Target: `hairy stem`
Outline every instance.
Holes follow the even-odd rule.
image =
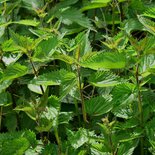
[[[0,130],[1,132],[2,124],[2,119],[3,107],[0,107]]]
[[[82,110],[83,118],[84,122],[88,122],[87,119],[86,111],[85,108],[84,99],[82,86],[81,79],[80,68],[78,64],[77,66],[77,71],[78,77],[79,87],[81,102],[82,106]]]
[[[77,64],[77,71],[78,81],[80,96],[81,100],[82,110],[83,119],[85,123],[88,122],[87,119],[86,111],[84,101],[83,91],[82,86],[81,79],[80,66],[81,65]],[[80,48],[79,45],[76,52],[77,56],[77,60],[79,63],[80,59]]]
[[[115,32],[115,1],[113,0],[112,5],[112,36],[114,36]]]
[[[135,77],[136,75],[136,80],[138,92],[138,107],[140,118],[140,123],[142,130],[144,126],[143,109],[142,106],[141,92],[140,88],[139,73],[139,64],[137,64],[136,69],[136,73]],[[144,141],[143,136],[140,140],[140,143],[141,155],[144,155]]]
[[[55,135],[58,146],[58,155],[61,155],[62,149],[61,142],[61,138],[60,140],[59,134],[57,129],[55,129]]]

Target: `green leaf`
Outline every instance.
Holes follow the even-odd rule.
[[[21,20],[17,21],[14,21],[11,23],[24,25],[30,26],[34,26],[34,27],[39,25],[39,22],[38,22],[34,20]]]
[[[43,5],[43,1],[33,0],[29,1],[25,0],[21,0],[21,6],[30,10],[33,10],[38,9],[42,7],[43,7],[44,3]]]
[[[63,20],[62,21],[62,22],[67,25],[69,25],[73,23],[76,23],[86,28],[89,28],[89,30],[92,26],[88,18],[83,15],[85,14],[83,14],[78,10],[75,8],[71,7],[69,8],[68,6],[67,8],[59,10],[60,11],[56,13],[55,16],[56,17]]]
[[[72,121],[73,116],[73,113],[71,112],[60,112],[58,119],[60,125],[61,124],[68,124],[71,119]]]
[[[90,115],[93,116],[98,116],[104,114],[108,112],[112,109],[113,106],[112,103],[111,103],[107,100],[104,98],[100,96],[99,97],[95,97],[90,99],[91,100],[86,100],[85,103],[86,112]]]
[[[101,0],[92,0],[91,2],[87,3],[87,5],[82,8],[81,9],[82,12],[87,10],[99,8],[104,7],[106,7],[108,4],[109,3],[113,0],[103,0],[105,1]]]
[[[121,80],[119,76],[116,75],[111,72],[105,71],[99,71],[95,73],[90,76],[88,80],[90,84],[91,84],[97,87],[105,87],[114,86],[121,83],[122,82],[124,81],[122,80]]]
[[[143,24],[147,31],[154,35],[155,35],[155,22],[153,22],[153,21],[142,16],[138,15],[138,17],[139,21]]]
[[[4,93],[0,93],[0,106],[2,107],[5,106],[3,107],[8,106],[12,104],[11,95],[7,92],[2,92]]]
[[[40,86],[32,84],[28,84],[28,88],[32,91],[38,94],[42,94],[42,91]],[[47,87],[42,85],[44,91],[45,91]]]
[[[92,52],[92,48],[90,44],[89,37],[89,35],[90,31],[87,31],[87,33],[83,32],[80,33],[76,36],[75,41],[75,47],[78,47],[79,48],[79,52],[81,53],[79,53],[80,57],[81,57],[87,54],[88,53]]]
[[[10,29],[10,34],[15,44],[18,48],[19,49],[23,52],[26,53],[29,51],[30,53],[31,51],[35,45],[35,41],[32,39],[28,37],[19,35],[19,34],[14,32],[11,30]]]
[[[8,80],[12,80],[16,78],[20,77],[28,73],[28,68],[27,67],[22,65],[18,63],[14,63],[16,64],[10,65],[4,70],[3,76],[1,80],[1,81]]]
[[[0,38],[4,35],[5,31],[5,26],[1,26],[0,27]],[[6,22],[5,19],[5,17],[1,16],[0,19],[0,25],[1,25],[1,24]]]
[[[17,125],[17,120],[16,116],[17,118],[16,113],[11,113],[6,115],[4,120],[5,122],[5,126],[6,126],[8,131],[11,132],[16,131]]]
[[[112,92],[113,98],[112,102],[114,107],[113,106],[113,110],[112,110],[117,117],[125,118],[132,117],[134,111],[129,107],[131,107],[130,104],[132,104],[135,100],[135,96],[134,92],[136,87],[134,84],[130,83],[122,83],[124,84],[120,84],[115,87]]]
[[[67,70],[62,69],[61,70],[55,71],[41,75],[40,75],[36,78],[29,82],[32,84],[41,85],[48,85],[46,86],[51,85],[59,85],[63,82],[68,81],[72,81],[76,77],[74,73],[66,71]]]
[[[67,130],[68,140],[73,148],[77,149],[78,148],[87,142],[88,142],[89,138],[90,133],[91,134],[93,133],[91,133],[85,129],[83,128],[79,128],[77,132],[74,132],[70,130]]]
[[[80,63],[82,67],[85,67],[90,68],[95,70],[104,69],[113,69],[124,68],[126,63],[125,55],[124,53],[112,52],[96,52],[95,54],[90,57],[86,60],[85,61],[81,61],[81,63]]]
[[[39,124],[36,128],[37,131],[41,132],[46,131],[46,132],[50,131],[52,127],[57,128],[58,122],[58,117],[59,113],[57,112],[59,112],[56,108],[52,107],[46,107],[44,111],[40,113],[39,118],[40,118],[39,120]]]
[[[130,142],[122,143],[119,147],[117,154],[120,155],[133,155],[134,150],[137,146],[138,142],[136,141],[132,141]]]
[[[6,27],[11,24],[17,24],[29,26],[34,26],[35,27],[39,25],[39,22],[32,20],[22,20],[18,21],[14,21],[10,22],[12,21],[8,22],[0,23],[0,27],[2,30],[5,26]]]
[[[26,113],[32,120],[36,120],[36,116],[37,116],[36,110],[32,107],[28,106],[18,106],[13,110],[18,111],[22,111]]]
[[[44,62],[45,60],[49,60],[55,51],[55,49],[58,44],[58,40],[56,36],[51,36],[53,37],[50,37],[46,40],[42,40],[38,45],[36,48],[33,58],[33,59],[38,61],[42,61]]]
[[[50,22],[56,14],[59,14],[60,10],[64,10],[62,9],[69,7],[71,5],[76,4],[74,3],[78,2],[78,0],[64,0],[66,1],[61,1],[61,2],[56,4],[54,8],[53,8],[49,11],[48,22]]]
[[[0,154],[9,155],[23,155],[25,151],[29,148],[30,145],[28,140],[27,139],[23,137],[19,137],[18,139],[11,140],[11,141],[9,140],[4,142],[2,146],[2,148],[0,152]]]
[[[134,18],[130,18],[130,19],[126,21],[125,26],[124,28],[126,33],[127,33],[129,36],[131,32],[138,30],[145,30],[143,25],[136,19]]]
[[[72,64],[76,62],[76,61],[73,57],[60,53],[54,53],[52,56],[53,59],[56,60],[60,60],[66,62],[64,63]]]
[[[10,86],[12,82],[11,80],[7,80],[0,82],[0,93]]]
[[[147,17],[155,18],[155,7],[150,7],[142,14]]]

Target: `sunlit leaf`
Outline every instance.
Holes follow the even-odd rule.
[[[85,61],[81,61],[81,66],[89,68],[96,70],[103,69],[115,69],[124,68],[126,63],[126,59],[124,53],[110,52],[100,52],[90,57]]]
[[[112,109],[113,105],[107,100],[100,96],[99,97],[95,97],[90,99],[91,100],[86,100],[85,103],[86,112],[90,115],[93,116],[98,116],[104,114],[108,112]]]
[[[27,67],[22,65],[18,63],[14,63],[16,64],[10,65],[5,69],[7,70],[4,70],[4,73],[2,78],[1,81],[6,80],[11,80],[22,76],[28,73],[28,68]]]

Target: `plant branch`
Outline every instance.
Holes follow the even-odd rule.
[[[81,79],[80,66],[81,65],[77,64],[77,70],[78,82],[80,95],[82,108],[82,113],[84,122],[88,122],[87,119],[87,117],[85,107],[84,99],[82,86]],[[77,49],[76,53],[77,51],[77,60],[79,63],[80,59],[80,49],[78,45]]]

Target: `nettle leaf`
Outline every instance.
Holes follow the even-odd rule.
[[[0,29],[2,29],[3,31],[3,29],[11,24],[17,24],[29,26],[34,26],[35,27],[39,25],[39,22],[32,20],[22,20],[18,21],[14,21],[10,22],[12,21],[8,22],[0,23]]]
[[[21,20],[17,21],[14,21],[11,23],[18,24],[29,26],[34,26],[34,27],[39,25],[39,22],[34,20]]]
[[[97,72],[96,72],[89,77],[88,82],[93,85],[97,87],[105,87],[114,86],[121,83],[122,82],[124,81],[120,79],[120,77],[111,72],[107,71],[99,71]]]
[[[19,34],[14,32],[11,30],[10,29],[10,34],[16,46],[18,46],[19,49],[25,53],[27,53],[27,51],[31,51],[34,46],[34,40],[28,37],[19,35]]]
[[[60,10],[64,9],[65,8],[78,2],[78,0],[64,0],[66,1],[61,1],[61,2],[56,4],[54,8],[51,9],[49,13],[48,22],[49,22],[54,18],[55,14],[59,14]]]
[[[36,120],[37,113],[35,109],[33,108],[35,107],[27,106],[17,106],[14,110],[18,112],[18,111],[22,111],[26,113],[32,120]]]
[[[94,9],[104,7],[106,7],[108,4],[109,3],[113,0],[103,0],[105,1],[101,0],[92,0],[92,1],[86,4],[86,6],[85,6],[80,10],[82,11],[91,10],[89,9]]]
[[[126,118],[131,117],[129,116],[133,114],[133,110],[130,108],[130,104],[132,104],[135,100],[135,96],[134,92],[136,87],[134,84],[130,83],[122,83],[124,84],[120,84],[115,87],[112,92],[113,98],[112,102],[114,106],[112,112],[113,110],[114,114],[118,117]]]
[[[100,96],[92,98],[89,100],[85,100],[85,105],[86,111],[89,115],[94,116],[98,116],[104,114],[108,112],[112,109],[113,105],[111,102]]]
[[[87,60],[83,61],[83,59],[80,63],[81,66],[84,67],[90,68],[95,70],[104,69],[115,69],[124,68],[126,63],[125,53],[124,55],[124,53],[112,52],[96,52],[95,54],[90,57]]]
[[[76,75],[74,73],[66,71],[67,70],[62,69],[60,70],[59,70],[48,73],[41,75],[40,75],[31,81],[30,82],[31,84],[42,85],[59,85],[63,82],[72,81],[74,78],[75,80]]]
[[[64,23],[65,21],[66,20],[70,20],[68,21],[74,22],[86,28],[91,28],[92,26],[89,19],[83,15],[80,11],[75,8],[70,8],[62,12],[62,14],[58,16],[58,18],[62,17]]]
[[[136,30],[145,30],[144,26],[136,19],[134,18],[130,18],[130,19],[126,21],[124,29],[125,29],[126,33],[130,35],[130,33]]]
[[[11,141],[9,140],[4,142],[2,146],[2,148],[0,152],[0,154],[7,154],[5,155],[14,154],[20,155],[24,154],[24,152],[28,149],[30,145],[28,140],[27,139],[23,137],[19,137],[18,139],[11,140]]]
[[[11,37],[10,39],[3,42],[2,45],[2,50],[5,52],[16,52],[14,53],[19,52],[20,48],[17,46],[16,45]]]
[[[30,147],[34,147],[36,144],[36,136],[34,132],[26,130],[26,131],[15,132],[7,133],[0,134],[0,154],[11,155],[9,154],[23,155],[28,148]]]
[[[61,124],[68,124],[71,119],[72,121],[73,116],[73,113],[71,112],[60,112],[58,119],[60,125]]]
[[[142,14],[147,17],[155,18],[155,7],[150,7],[152,8],[149,8]]]
[[[20,77],[28,73],[28,68],[27,67],[22,65],[18,63],[14,63],[16,64],[10,65],[4,70],[4,71],[1,81],[8,80],[12,80],[16,78]]]
[[[138,15],[138,17],[139,21],[143,24],[147,31],[148,31],[152,34],[155,35],[155,22],[153,22],[153,21],[142,16]]]
[[[155,55],[153,54],[148,54],[150,55],[146,55],[143,57],[142,58],[140,62],[140,68],[139,66],[140,73],[141,73],[143,77],[145,77],[152,73],[152,70],[155,66],[155,60],[154,62],[155,58]]]
[[[69,25],[73,23],[76,23],[86,28],[91,28],[92,26],[89,19],[87,18],[89,17],[85,17],[84,14],[83,14],[78,10],[76,8],[70,7],[66,7],[68,8],[63,9],[65,8],[59,10],[59,13],[58,11],[55,15],[54,13],[55,17],[56,17],[60,19],[62,19],[62,21],[64,24]]]
[[[80,53],[79,54],[81,58],[82,56],[87,54],[88,53],[92,52],[92,48],[90,44],[89,37],[89,32],[91,31],[87,31],[87,33],[83,32],[79,33],[76,37],[75,40],[76,48],[78,45],[79,51]],[[76,57],[78,57],[77,55]]]
[[[64,84],[60,86],[60,91],[61,97],[60,95],[59,100],[61,100],[61,102],[64,98],[65,97],[70,93],[71,93],[73,89],[74,89],[77,84],[77,80],[76,79],[72,79],[74,80],[70,81],[63,83]]]
[[[21,0],[21,6],[30,10],[33,10],[38,9],[42,7],[43,7],[44,3],[43,5],[43,1],[33,0],[29,1],[25,0]]]
[[[56,36],[52,36],[50,37],[46,40],[42,40],[38,45],[36,48],[33,58],[33,59],[38,61],[42,61],[44,62],[45,60],[49,60],[55,51],[55,48],[58,44],[58,40]]]
[[[138,141],[136,141],[138,140],[134,141],[122,143],[121,144],[119,147],[117,154],[120,155],[132,155],[136,147],[137,147]]]
[[[52,56],[52,58],[51,59],[64,61],[65,63],[72,64],[76,62],[76,60],[72,57],[61,53],[57,53],[55,52]]]
[[[51,131],[49,130],[53,127],[57,127],[58,121],[57,122],[58,118],[59,112],[56,108],[52,107],[47,107],[46,106],[45,111],[41,112],[39,116],[40,120],[39,118],[39,124],[36,128],[37,131],[41,132],[46,131],[46,132]]]
[[[68,140],[73,148],[76,149],[77,149],[81,146],[88,142],[89,140],[89,136],[93,134],[94,133],[90,132],[83,128],[79,128],[77,132],[74,132],[68,129],[67,131],[68,139]]]
[[[1,82],[0,83],[0,94],[2,92],[11,85],[12,81],[13,80],[5,80]]]
[[[32,91],[39,94],[42,94],[42,91],[40,86],[32,84],[28,84],[28,88]],[[42,85],[44,92],[46,90],[47,86],[44,86]]]
[[[140,46],[142,51],[143,51],[144,54],[154,54],[155,53],[154,49],[155,51],[155,36],[151,36],[153,35],[149,36],[148,36],[143,39],[140,40],[139,45]]]
[[[0,38],[4,35],[5,31],[5,26],[0,26]],[[0,25],[5,22],[6,22],[5,19],[5,17],[1,16],[0,19]]]
[[[3,107],[11,105],[12,103],[11,95],[7,92],[3,92],[1,93],[0,94],[0,107],[2,107],[5,106]]]

